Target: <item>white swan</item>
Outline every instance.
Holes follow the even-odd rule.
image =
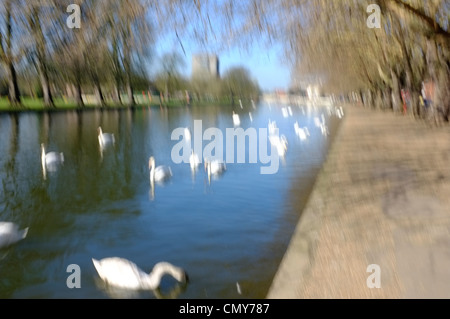
[[[322,134],[322,135],[327,136],[329,135],[329,131],[327,125],[324,123],[322,123],[320,127]]]
[[[56,171],[59,165],[63,164],[64,160],[64,156],[63,153],[51,152],[46,153],[45,147],[43,143],[41,145],[41,161],[43,172],[43,176],[45,180],[47,175],[47,170],[51,172],[52,172]]]
[[[314,118],[314,122],[316,127],[320,128],[322,124],[322,123],[321,119],[317,116],[315,117]]]
[[[151,156],[149,160],[150,177],[150,181],[153,182],[162,182],[172,177],[172,172],[170,167],[162,165],[155,167],[155,160],[153,156]]]
[[[114,134],[110,133],[103,133],[102,129],[99,125],[98,130],[98,136],[99,144],[102,149],[106,148],[107,146],[114,145],[115,143],[115,139]]]
[[[217,176],[224,173],[226,170],[226,164],[217,160],[215,160],[211,161],[205,158],[204,161],[205,169],[207,173],[209,182],[211,182],[211,177],[213,176]]]
[[[296,121],[294,125],[294,128],[297,135],[301,140],[306,140],[309,135],[310,137],[310,135],[309,131],[307,127],[300,128],[298,122]]]
[[[289,107],[287,108],[289,116],[293,117],[291,116],[293,116],[293,112],[291,106],[287,106]]]
[[[189,128],[185,128],[184,131],[184,137],[187,142],[190,142],[191,140],[191,133]]]
[[[286,153],[288,145],[288,143],[286,137],[283,135],[280,136],[276,135],[270,135],[269,138],[270,143],[274,146],[275,146],[279,156],[284,157]]]
[[[19,228],[17,224],[10,222],[0,222],[0,248],[3,248],[11,245],[23,239],[27,236],[28,231],[28,227],[21,230]]]
[[[268,128],[269,134],[270,135],[276,134],[277,125],[275,121],[273,121],[269,120]]]
[[[191,170],[194,171],[196,170],[200,163],[200,161],[198,155],[196,153],[195,154],[193,149],[191,152],[191,154],[189,159]]]
[[[170,275],[175,278],[178,282],[185,283],[188,281],[188,274],[181,268],[175,266],[167,262],[159,262],[154,266],[152,271],[148,274],[143,271],[134,263],[126,259],[117,257],[111,257],[98,260],[92,258],[94,266],[100,278],[108,284],[115,287],[133,290],[154,290],[158,288],[164,275]]]
[[[240,118],[238,114],[236,114],[233,110],[233,122],[235,126],[239,126],[240,124]]]

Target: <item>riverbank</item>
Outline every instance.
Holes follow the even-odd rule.
[[[424,123],[408,117],[386,112],[365,109],[359,106],[347,106],[345,110],[346,115],[332,146],[286,252],[267,295],[267,299],[330,299],[390,298],[394,299],[419,298],[450,298],[450,166],[450,127],[431,128]],[[369,288],[367,284],[375,284],[374,276],[379,274],[380,288]],[[379,265],[378,270],[368,269],[369,265]]]
[[[176,108],[189,107],[218,106],[222,106],[226,107],[237,106],[236,102],[234,105],[230,102],[222,101],[193,101],[188,105],[186,101],[172,100],[164,104],[160,104],[156,98],[147,101],[143,99],[136,99],[136,103],[132,106],[127,105],[126,103],[122,104],[109,102],[104,105],[93,104],[87,103],[81,107],[74,102],[69,101],[58,98],[54,100],[55,106],[53,107],[45,107],[42,99],[22,98],[22,105],[18,106],[12,106],[6,98],[0,98],[0,113],[34,112],[48,112],[71,111],[94,110],[100,109],[103,110],[131,109],[139,109],[144,107],[155,108]]]

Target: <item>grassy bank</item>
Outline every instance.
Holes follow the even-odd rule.
[[[8,98],[2,97],[0,100],[0,112],[11,112],[34,111],[38,112],[41,111],[63,111],[72,110],[105,108],[106,109],[129,108],[125,101],[123,104],[108,102],[103,106],[96,104],[85,103],[83,107],[79,107],[75,102],[70,101],[59,98],[55,98],[54,101],[55,106],[52,108],[45,107],[43,100],[35,98],[23,97],[19,106],[14,106],[10,104]],[[185,100],[171,100],[166,103],[161,104],[159,100],[155,99],[149,100],[145,100],[141,98],[137,98],[134,107],[166,107],[171,108],[184,107],[188,106]],[[220,106],[232,106],[231,101],[225,100],[211,100],[209,101],[192,101],[189,106],[207,106],[211,105]]]

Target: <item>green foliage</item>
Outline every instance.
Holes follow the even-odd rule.
[[[232,95],[241,99],[255,99],[259,96],[260,92],[260,88],[256,81],[252,80],[250,76],[250,71],[243,67],[238,66],[230,69],[226,72],[222,80],[222,89],[223,95]]]

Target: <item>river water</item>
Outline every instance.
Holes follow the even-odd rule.
[[[16,299],[91,298],[177,298],[187,299],[265,298],[326,154],[340,120],[322,108],[312,109],[293,106],[288,110],[281,105],[260,103],[231,107],[200,107],[165,109],[155,108],[138,108],[131,110],[95,110],[40,113],[0,114],[0,221],[10,221],[29,229],[26,239],[0,250],[0,298]],[[278,171],[274,174],[261,174],[261,168],[270,164],[250,163],[250,145],[246,144],[246,163],[226,163],[226,173],[209,181],[203,165],[193,173],[188,163],[175,164],[171,151],[181,141],[170,138],[176,128],[188,127],[204,149],[211,141],[195,134],[194,121],[201,120],[202,132],[215,127],[225,133],[227,128],[234,128],[232,111],[240,115],[240,128],[268,128],[269,120],[276,122],[280,133],[286,136],[288,147],[284,158],[280,158]],[[185,269],[189,276],[187,285],[176,284],[170,277],[164,277],[159,291],[131,293],[112,289],[100,282],[91,258],[99,259],[113,256],[126,257],[148,273],[158,261],[167,261]],[[157,165],[170,165],[173,176],[167,183],[150,187],[148,159],[153,155]],[[63,152],[65,162],[54,172],[46,172],[45,179],[41,162],[41,142],[50,151]],[[114,133],[116,145],[102,152],[98,145],[97,129],[100,125],[104,132]],[[324,136],[313,120],[323,114],[331,135]],[[309,127],[310,137],[301,141],[295,133],[294,124]],[[68,282],[80,285],[68,288]],[[257,135],[259,144],[264,137]]]

